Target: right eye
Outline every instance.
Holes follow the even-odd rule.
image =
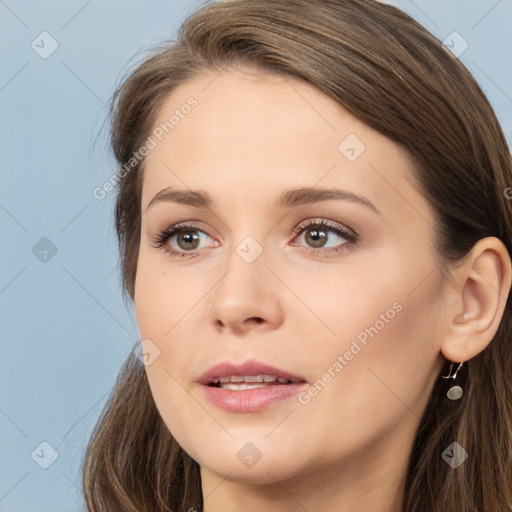
[[[157,235],[153,240],[153,247],[162,249],[174,257],[187,257],[194,256],[198,253],[197,246],[199,245],[201,237],[200,233],[206,236],[208,236],[205,232],[196,225],[183,223],[179,223],[166,229]],[[175,238],[177,249],[172,247],[168,242]]]

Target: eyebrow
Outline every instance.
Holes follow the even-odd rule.
[[[312,187],[300,187],[302,188],[284,190],[281,195],[273,204],[274,208],[281,209],[288,208],[330,200],[345,200],[363,205],[369,208],[379,215],[383,215],[374,204],[366,198],[349,191],[331,188],[327,189],[323,189]],[[179,190],[169,187],[157,193],[151,200],[146,208],[146,211],[156,204],[163,202],[174,202],[191,206],[198,208],[213,209],[217,207],[216,203],[207,192],[200,190],[195,191],[191,190]]]

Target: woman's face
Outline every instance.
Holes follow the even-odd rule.
[[[203,477],[216,474],[238,482],[268,483],[321,471],[349,471],[353,476],[370,471],[390,472],[404,465],[421,416],[443,360],[440,353],[444,288],[432,244],[433,212],[418,190],[409,183],[413,162],[400,147],[348,114],[329,98],[303,82],[239,68],[220,73],[208,72],[176,89],[161,108],[148,145],[142,196],[141,238],[134,301],[137,320],[146,355],[147,375],[156,404],[167,427],[187,453],[200,464]],[[156,242],[163,232],[181,222],[185,229],[170,236],[159,249]]]

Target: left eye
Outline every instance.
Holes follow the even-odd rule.
[[[303,238],[310,246],[309,248],[315,249],[329,247],[334,247],[332,246],[327,246],[326,243],[329,237],[329,233],[334,233],[338,238],[346,240],[343,246],[356,241],[356,236],[343,227],[336,225],[332,225],[322,220],[318,222],[309,222],[307,225],[298,227],[293,231],[301,234],[297,239]],[[334,246],[339,248],[340,244]]]

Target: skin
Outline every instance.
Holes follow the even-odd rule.
[[[244,68],[230,68],[221,73],[209,71],[174,90],[160,110],[154,126],[164,122],[193,95],[199,104],[147,154],[142,197],[141,237],[134,302],[141,339],[148,339],[161,352],[146,368],[154,399],[166,425],[185,451],[200,464],[206,512],[243,510],[308,511],[335,510],[356,512],[399,511],[391,505],[396,493],[400,498],[410,450],[432,388],[446,361],[468,361],[487,346],[498,328],[511,282],[510,259],[504,245],[496,238],[481,239],[447,279],[440,271],[439,259],[432,247],[433,210],[411,181],[413,162],[402,148],[348,114],[339,105],[306,83]],[[301,376],[311,385],[325,374],[365,328],[372,326],[397,302],[402,307],[350,361],[305,405],[294,396],[254,413],[237,413],[220,410],[205,399],[196,379],[218,362],[257,359]],[[278,210],[271,205],[284,189],[304,187],[345,189],[369,199],[381,213],[353,201],[331,200]],[[194,257],[175,257],[153,246],[153,238],[169,226],[186,221],[201,223],[200,242]],[[359,241],[338,253],[320,253],[348,242],[330,230],[324,247],[311,241],[311,228],[296,235],[292,230],[311,218],[346,227],[358,233]],[[203,209],[174,202],[158,202],[145,211],[153,196],[166,187],[207,191],[218,207]],[[367,148],[352,162],[337,147],[350,134],[355,134]],[[235,250],[248,235],[258,242],[264,252],[249,264]],[[260,461],[248,468],[236,455],[250,441],[261,453]],[[166,244],[183,253],[189,249],[174,236]]]

